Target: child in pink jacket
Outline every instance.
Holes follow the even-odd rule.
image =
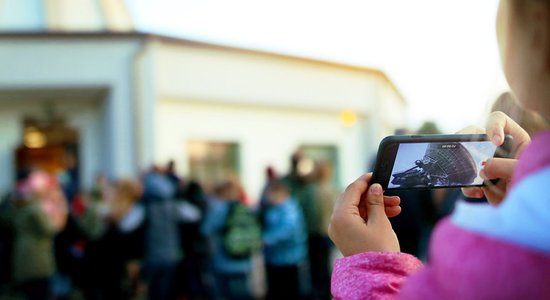
[[[466,196],[480,197],[485,195],[492,205],[458,204],[453,215],[439,224],[434,232],[429,251],[429,263],[425,266],[415,257],[399,252],[399,244],[388,219],[400,213],[399,197],[384,197],[381,186],[377,184],[370,185],[371,174],[364,175],[348,187],[336,204],[328,234],[345,256],[336,262],[332,278],[332,294],[338,299],[550,299],[550,131],[540,133],[531,141],[527,133],[503,113],[492,113],[486,131],[496,145],[502,145],[505,134],[511,134],[517,143],[518,159],[490,159],[480,175],[486,179],[500,179],[497,186],[480,188],[464,189]],[[535,111],[550,121],[550,0],[501,0],[497,22],[497,33],[505,75],[517,99],[524,108]]]

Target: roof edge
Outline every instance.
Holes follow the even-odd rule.
[[[8,31],[0,31],[0,39],[15,39],[38,38],[113,38],[136,38],[146,40],[150,39],[168,43],[182,44],[190,46],[202,47],[249,53],[296,60],[329,66],[348,69],[362,72],[366,72],[376,76],[390,86],[403,103],[407,103],[403,95],[386,73],[379,69],[363,66],[327,60],[269,51],[269,50],[247,48],[229,45],[218,44],[210,42],[200,41],[165,35],[161,34],[136,31]]]

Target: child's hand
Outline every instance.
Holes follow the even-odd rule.
[[[508,159],[502,158],[493,158],[488,160],[484,168],[479,175],[486,180],[499,179],[497,185],[488,185],[484,187],[468,188],[463,189],[464,195],[474,198],[480,198],[485,196],[491,204],[496,205],[500,204],[506,195],[507,187],[512,178],[517,162],[517,158],[523,151],[531,141],[527,132],[514,121],[502,112],[495,112],[490,115],[486,133],[496,146],[501,146],[504,142],[505,135],[511,134],[514,140],[511,152],[513,157]],[[471,128],[464,130],[460,132],[467,133],[465,132],[474,133]],[[475,133],[484,132],[476,129]]]
[[[329,227],[329,235],[341,252],[346,256],[357,254],[370,251],[389,252],[400,252],[399,243],[389,221],[388,217],[396,216],[401,212],[400,201],[399,197],[395,196],[392,197],[384,196],[380,184],[368,185],[372,177],[372,172],[362,176],[348,187],[336,202]]]

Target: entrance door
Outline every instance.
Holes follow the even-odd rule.
[[[29,170],[38,169],[57,175],[68,195],[67,196],[72,197],[78,190],[79,184],[78,173],[78,131],[72,128],[68,127],[63,119],[41,120],[28,118],[23,121],[24,133],[22,137],[22,142],[15,152],[16,170],[16,176],[19,177]]]

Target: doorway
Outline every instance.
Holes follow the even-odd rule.
[[[63,118],[41,119],[27,117],[22,121],[23,133],[21,137],[21,142],[15,151],[16,178],[22,178],[29,170],[41,170],[56,175],[68,198],[70,199],[79,191],[79,168],[78,149],[79,133],[76,129],[69,127]]]

